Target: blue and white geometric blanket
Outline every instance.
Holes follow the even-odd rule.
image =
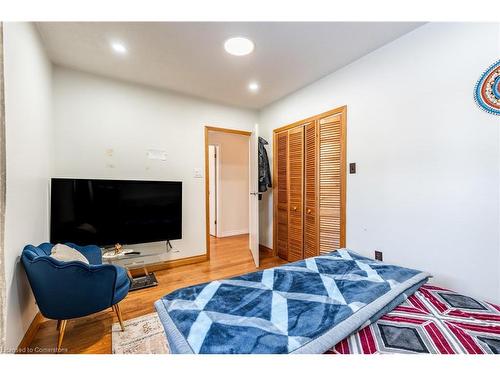
[[[366,258],[346,249],[340,249],[326,255],[315,257],[273,268],[176,290],[157,301],[155,305],[165,330],[171,353],[322,353],[364,325],[368,324],[394,308],[426,282],[430,275],[419,271],[392,265]]]

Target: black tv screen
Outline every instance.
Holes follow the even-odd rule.
[[[81,245],[87,245],[92,244],[100,246],[113,245],[117,243],[126,244],[132,244],[179,239],[182,237],[182,182],[82,179],[53,178],[51,182],[51,201],[50,242],[55,243],[72,242]]]

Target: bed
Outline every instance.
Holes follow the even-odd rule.
[[[375,322],[367,325],[329,349],[325,354],[380,354],[393,353],[416,354],[500,354],[500,306],[475,299],[471,297],[432,285],[427,284],[420,287],[416,293],[410,296],[393,310],[387,313]]]
[[[155,302],[155,306],[164,328],[171,353],[196,354],[246,353],[293,354],[318,354],[326,352],[339,352],[335,346],[347,337],[375,322],[413,295],[431,277],[428,273],[385,263],[364,257],[348,249],[341,249],[328,254],[228,279],[214,281],[177,290]]]

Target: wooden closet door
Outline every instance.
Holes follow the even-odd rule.
[[[318,192],[317,165],[317,139],[317,122],[313,121],[305,124],[304,171],[304,258],[312,257],[319,255],[319,244],[317,216],[318,201],[317,196]]]
[[[288,131],[284,131],[277,134],[275,138],[276,158],[275,164],[277,172],[277,190],[275,190],[276,198],[277,202],[276,207],[276,218],[277,222],[276,227],[276,237],[275,245],[277,249],[277,255],[284,259],[288,259],[288,172]]]
[[[345,179],[343,145],[343,140],[345,136],[342,130],[342,114],[335,114],[319,119],[319,204],[319,246],[320,254],[327,253],[345,246],[344,218],[345,214],[343,210],[345,209],[342,204],[345,185]]]
[[[288,261],[294,261],[303,259],[303,193],[304,149],[304,128],[301,126],[288,130],[288,179],[289,201],[288,232]]]

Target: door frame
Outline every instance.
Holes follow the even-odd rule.
[[[277,257],[277,199],[275,199],[277,192],[278,181],[277,180],[277,164],[276,145],[277,133],[288,130],[306,123],[319,120],[321,118],[337,114],[341,115],[341,158],[340,162],[341,166],[341,190],[340,235],[340,247],[346,247],[346,203],[347,181],[347,124],[347,104],[333,109],[295,122],[275,129],[273,131],[273,217],[273,245],[272,254]],[[318,145],[318,138],[316,142]]]
[[[209,155],[208,148],[209,144],[208,139],[209,131],[213,131],[218,132],[235,134],[242,135],[250,137],[252,132],[247,131],[228,128],[224,128],[206,125],[204,128],[204,148],[205,170],[205,217],[206,229],[206,250],[207,260],[210,260],[210,218],[209,195]]]
[[[214,168],[215,180],[215,195],[214,193],[215,201],[215,238],[220,236],[219,224],[220,220],[219,215],[220,210],[219,209],[219,197],[220,189],[219,191],[220,183],[220,144],[209,144],[208,147],[213,146],[214,148],[216,157],[215,158]],[[210,178],[209,180],[209,186],[210,184]],[[208,176],[210,177],[210,173]]]

